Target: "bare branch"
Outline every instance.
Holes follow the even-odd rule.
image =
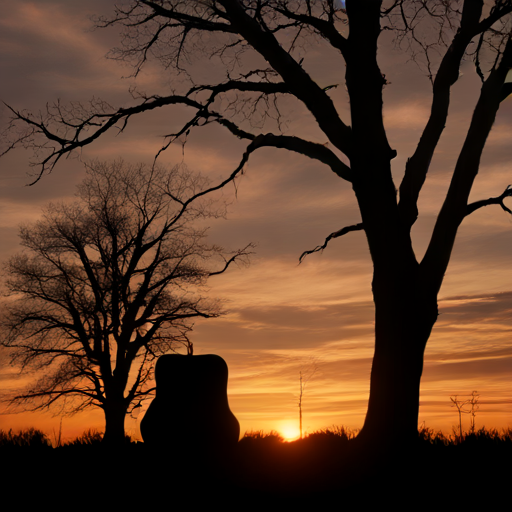
[[[480,94],[463,147],[461,151],[453,174],[448,192],[435,226],[431,240],[421,264],[422,270],[425,274],[430,276],[429,284],[436,293],[441,285],[450,257],[453,245],[459,225],[468,213],[468,207],[467,203],[472,186],[479,169],[481,155],[499,108],[502,90],[508,72],[512,67],[512,39],[509,39],[498,67],[492,71],[482,86]]]
[[[327,237],[322,245],[318,246],[311,250],[306,251],[302,253],[299,259],[299,264],[301,263],[304,257],[310,254],[324,250],[332,239],[337,238],[346,234],[353,231],[357,231],[364,230],[364,225],[361,223],[354,225],[345,227],[337,231],[332,233]]]
[[[465,2],[461,18],[461,24],[443,58],[433,84],[433,96],[430,116],[415,152],[407,162],[406,169],[400,188],[400,200],[399,207],[404,227],[408,229],[415,223],[418,214],[417,203],[419,195],[427,174],[434,151],[445,128],[449,108],[451,88],[458,79],[460,64],[468,46],[474,37],[488,26],[479,22],[483,7],[483,0]]]
[[[339,117],[332,101],[327,94],[304,70],[279,43],[273,34],[266,32],[245,10],[236,0],[223,0],[219,2],[224,8],[233,26],[237,31],[257,52],[261,54],[276,72],[280,75],[292,94],[302,101],[315,118],[318,124],[333,145],[349,157],[351,153],[351,129]]]
[[[157,96],[141,96],[143,101],[137,105],[112,111],[112,107],[102,102],[98,102],[91,106],[91,110],[84,109],[79,103],[68,108],[64,107],[58,102],[51,107],[47,107],[46,115],[39,114],[39,120],[30,114],[19,111],[10,106],[6,105],[13,114],[10,125],[11,139],[17,123],[21,123],[23,129],[18,132],[3,154],[5,154],[19,146],[31,147],[38,153],[43,150],[49,153],[42,159],[33,163],[40,166],[37,177],[31,184],[35,183],[47,172],[51,172],[61,158],[92,143],[109,130],[116,129],[119,133],[123,132],[132,116],[170,105],[184,105],[196,109],[194,117],[177,132],[166,136],[169,140],[157,155],[174,141],[195,126],[200,126],[213,121],[225,126],[239,136],[245,132],[233,129],[236,125],[217,112],[208,110],[219,95],[232,91],[255,93],[267,96],[288,93],[287,84],[259,81],[230,80],[224,83],[214,85],[194,86],[185,95]],[[205,92],[210,92],[206,101],[202,102],[191,98]],[[59,127],[64,127],[64,134],[58,135]],[[35,141],[40,135],[43,139],[42,144]]]
[[[240,262],[240,259],[244,259],[247,264],[247,257],[255,253],[249,250],[256,247],[252,243],[241,249],[235,252],[229,259],[225,259],[225,264],[219,271],[209,272],[209,276],[219,275],[224,273],[228,269],[230,265],[236,261]]]
[[[352,181],[352,173],[349,167],[345,164],[331,151],[323,145],[304,140],[297,137],[269,134],[262,134],[255,136],[246,132],[240,132],[238,128],[232,123],[226,123],[230,130],[252,140],[246,149],[239,164],[228,177],[218,184],[201,191],[191,196],[185,201],[181,202],[180,199],[170,194],[173,200],[180,202],[183,206],[182,211],[185,211],[186,207],[197,199],[222,188],[227,184],[231,182],[241,173],[251,154],[256,150],[262,147],[269,147],[284,148],[304,155],[322,162],[330,166],[333,171],[340,177],[348,181]]]
[[[344,180],[351,182],[353,181],[353,171],[344,163],[325,145],[311,142],[294,136],[276,135],[269,133],[267,134],[261,134],[254,138],[252,143],[246,151],[251,152],[261,147],[273,147],[286,149],[303,155],[315,160],[317,160],[329,166],[334,173]]]
[[[467,209],[466,216],[483,207],[490,205],[500,205],[503,210],[508,213],[512,215],[512,210],[505,205],[504,200],[505,198],[512,197],[512,185],[508,185],[504,192],[499,196],[483,200],[481,200],[468,204]]]
[[[337,31],[334,24],[334,6],[327,12],[319,5],[317,15],[312,15],[311,11],[306,14],[307,9],[304,9],[304,13],[290,10],[284,1],[282,4],[277,6],[275,10],[286,17],[297,21],[304,25],[312,27],[334,47],[338,49],[343,55],[347,48],[347,39]]]

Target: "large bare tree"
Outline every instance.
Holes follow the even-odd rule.
[[[61,406],[65,412],[75,413],[90,407],[101,407],[105,416],[105,442],[123,441],[125,417],[147,397],[155,393],[152,384],[154,359],[160,355],[175,351],[182,343],[191,349],[187,334],[192,328],[192,320],[197,317],[210,318],[221,314],[219,302],[206,298],[203,288],[210,276],[224,272],[232,262],[246,256],[246,249],[225,257],[221,248],[205,243],[206,230],[197,226],[197,222],[223,214],[224,206],[216,207],[210,202],[200,201],[209,188],[205,180],[181,167],[176,167],[170,171],[158,166],[130,166],[119,161],[112,164],[94,163],[87,168],[87,176],[79,187],[77,203],[49,204],[41,220],[20,230],[21,243],[25,251],[11,258],[6,267],[6,284],[11,300],[4,304],[0,343],[9,349],[12,364],[19,366],[25,378],[31,370],[38,376],[33,383],[10,398],[10,403],[31,410]]]
[[[112,18],[97,21],[100,26],[124,26],[122,45],[111,56],[133,62],[135,74],[143,72],[146,61],[158,58],[169,72],[181,75],[169,95],[138,94],[132,105],[117,109],[98,101],[87,108],[54,104],[37,117],[13,108],[10,148],[22,145],[36,148],[41,175],[52,168],[60,158],[89,144],[111,130],[121,130],[132,117],[159,108],[187,107],[191,115],[182,126],[171,128],[162,148],[207,124],[216,124],[248,143],[238,165],[226,180],[236,179],[253,152],[265,147],[281,148],[309,157],[352,185],[362,220],[333,233],[317,249],[324,248],[331,239],[355,231],[364,231],[374,265],[372,288],[375,305],[375,350],[372,368],[368,411],[360,439],[390,439],[395,435],[415,437],[417,430],[420,385],[425,348],[438,314],[437,296],[447,269],[458,228],[466,216],[487,205],[499,205],[510,213],[503,200],[512,195],[512,190],[496,191],[497,196],[469,204],[469,196],[479,168],[481,155],[502,100],[511,92],[505,78],[512,67],[511,0],[348,0],[344,2],[328,0],[157,0],[133,0],[118,8]],[[415,60],[424,65],[432,84],[431,113],[415,150],[407,161],[402,182],[396,188],[391,171],[391,161],[397,154],[389,145],[383,119],[383,87],[389,83],[379,67],[378,41],[384,30],[393,32],[398,43],[408,46]],[[418,217],[418,199],[448,118],[451,89],[458,79],[461,63],[464,58],[472,58],[481,81],[481,88],[460,154],[453,170],[450,185],[424,257],[419,260],[414,251],[410,232]],[[310,38],[331,48],[339,57],[339,66],[333,69],[333,86],[345,80],[350,108],[350,119],[343,119],[342,110],[331,100],[331,86],[321,87],[300,58]],[[326,139],[321,144],[279,131],[279,121],[273,133],[257,128],[267,120],[280,121],[281,100],[301,102]],[[221,79],[199,84],[194,81],[193,56],[199,54],[215,60],[222,67]]]

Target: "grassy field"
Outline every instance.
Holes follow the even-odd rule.
[[[218,501],[224,503],[227,509],[249,510],[275,502],[305,510],[312,506],[324,510],[350,508],[364,503],[373,505],[390,503],[404,510],[415,510],[427,504],[442,508],[459,505],[470,511],[480,499],[485,510],[494,510],[491,504],[502,499],[509,501],[512,472],[512,429],[502,431],[481,429],[472,434],[464,433],[462,439],[426,428],[420,430],[417,445],[403,450],[398,444],[377,457],[357,444],[355,433],[340,427],[333,427],[313,433],[301,440],[286,442],[276,433],[250,432],[229,452],[213,457],[195,451],[192,443],[185,438],[174,443],[182,450],[149,450],[143,443],[127,441],[125,447],[114,449],[106,447],[101,443],[102,433],[89,430],[73,441],[60,444],[35,428],[19,432],[0,431],[0,451],[3,488],[25,500],[39,503],[49,492],[70,505],[87,499],[92,504],[104,500],[112,506],[125,506],[130,509],[164,500],[176,505],[180,496],[186,496],[193,510]],[[180,505],[175,510],[185,510]]]

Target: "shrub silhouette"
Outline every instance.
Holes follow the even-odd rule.
[[[65,443],[65,446],[97,446],[102,442],[104,433],[92,428],[85,430],[82,435],[78,436],[72,441]]]
[[[0,429],[0,448],[11,448],[15,447],[32,448],[51,448],[51,441],[42,431],[34,428],[30,428],[25,430],[20,430],[15,432],[11,429],[6,432]]]

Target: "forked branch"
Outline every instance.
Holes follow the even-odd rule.
[[[220,270],[211,272],[207,275],[212,276],[219,275],[225,272],[229,267],[232,263],[239,259],[247,258],[249,256],[254,253],[249,249],[254,249],[255,245],[251,243],[245,247],[235,252],[230,258],[225,260],[225,264]]]
[[[492,71],[482,87],[479,99],[476,106],[464,144],[459,156],[451,181],[449,189],[436,223],[431,240],[421,264],[422,271],[427,285],[436,294],[442,283],[449,261],[458,228],[465,217],[473,211],[488,204],[502,204],[504,198],[509,197],[508,186],[502,198],[493,198],[468,205],[468,200],[473,184],[478,172],[482,153],[488,136],[490,132],[500,105],[500,95],[508,72],[512,67],[512,39],[509,39],[503,52],[501,60],[497,68]],[[504,208],[508,211],[507,207],[503,204]]]
[[[450,103],[450,94],[451,88],[459,78],[460,65],[469,45],[474,37],[486,31],[501,16],[509,13],[512,6],[497,13],[493,12],[489,17],[480,21],[484,4],[483,0],[464,2],[460,27],[454,36],[441,62],[433,84],[433,96],[430,116],[416,150],[407,163],[404,177],[400,186],[400,212],[404,226],[410,228],[415,222],[418,216],[417,201],[427,175],[433,155],[445,127]]]
[[[471,203],[467,206],[467,211],[466,216],[483,207],[490,205],[500,205],[503,210],[508,213],[512,215],[512,210],[504,204],[504,199],[512,196],[512,185],[508,185],[504,192],[499,196],[478,201]]]
[[[308,13],[304,12],[291,11],[285,3],[284,3],[274,9],[287,18],[295,20],[302,25],[310,26],[329,42],[332,46],[340,51],[343,55],[347,50],[347,41],[345,37],[339,33],[334,24],[335,8],[332,3],[330,9],[326,11],[325,5],[320,14],[324,14],[323,18],[313,15],[310,8]]]

